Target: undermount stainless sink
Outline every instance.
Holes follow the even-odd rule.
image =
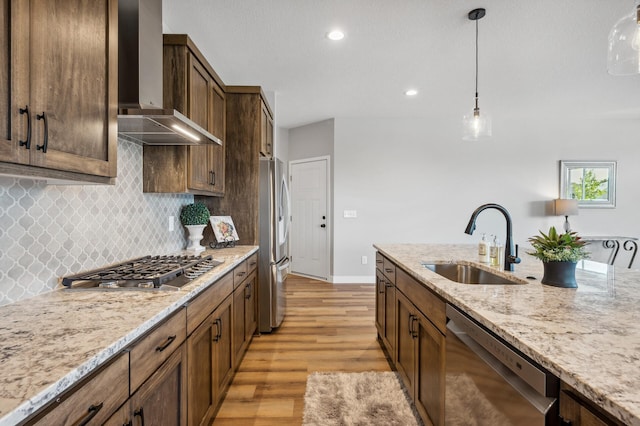
[[[422,265],[426,268],[454,282],[465,284],[486,284],[499,285],[526,284],[526,281],[515,277],[511,278],[507,278],[493,273],[469,264],[449,263],[433,263],[423,262]]]

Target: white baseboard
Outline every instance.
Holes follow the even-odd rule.
[[[335,284],[375,284],[376,280],[375,276],[331,276],[331,282]]]

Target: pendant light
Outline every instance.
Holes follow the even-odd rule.
[[[636,0],[636,5],[632,11],[627,15],[618,20],[609,33],[607,66],[609,74],[616,75],[625,75],[640,74],[640,0]]]
[[[486,112],[480,113],[480,109],[478,103],[478,21],[485,16],[486,12],[485,8],[478,8],[469,12],[468,19],[474,21],[476,25],[475,58],[475,107],[472,113],[463,117],[463,140],[472,141],[477,141],[487,139],[491,137],[492,130],[491,125],[491,118]]]

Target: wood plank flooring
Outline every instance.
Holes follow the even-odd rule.
[[[284,322],[276,332],[254,337],[217,415],[212,424],[216,426],[237,425],[300,425],[302,421],[305,389],[307,376],[314,371],[337,371],[350,372],[373,371],[392,371],[376,339],[375,316],[375,286],[371,284],[331,284],[289,274],[286,284],[287,309]]]

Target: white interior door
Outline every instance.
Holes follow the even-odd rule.
[[[329,221],[327,201],[328,189],[328,158],[292,162],[290,167],[291,179],[290,185],[291,191],[292,216],[291,227],[291,271],[297,273],[328,280],[329,272]]]

